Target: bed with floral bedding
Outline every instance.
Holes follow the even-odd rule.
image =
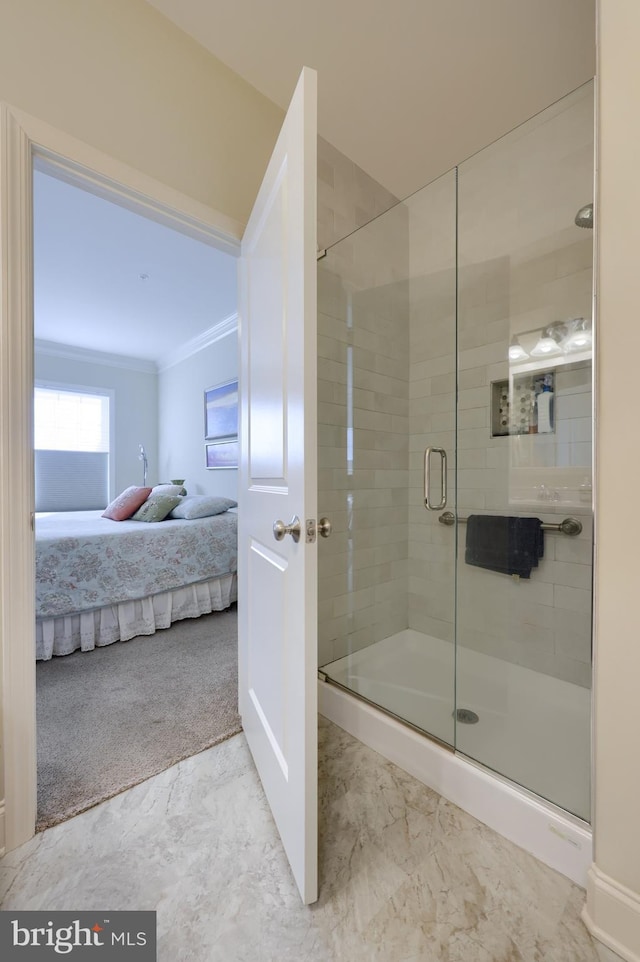
[[[158,523],[143,523],[137,520],[115,521],[103,516],[100,510],[48,514],[36,517],[36,658],[40,660],[130,639],[138,635],[148,635],[177,621],[228,607],[237,598],[237,516],[232,510],[201,518],[169,518]]]

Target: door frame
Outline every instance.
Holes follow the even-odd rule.
[[[37,799],[35,676],[34,484],[32,439],[33,354],[33,228],[32,173],[35,164],[54,173],[60,178],[237,257],[245,225],[6,103],[0,103],[0,694],[0,852],[0,856],[27,841],[35,834]]]

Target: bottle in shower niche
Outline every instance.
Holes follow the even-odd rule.
[[[546,374],[543,381],[542,390],[538,393],[536,398],[537,420],[537,433],[552,433],[554,429],[554,394],[551,374]]]

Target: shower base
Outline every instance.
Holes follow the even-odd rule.
[[[584,887],[591,858],[591,831],[586,822],[589,816],[590,728],[590,690],[468,649],[460,648],[454,686],[454,645],[409,629],[321,668],[330,681],[318,683],[321,713],[470,813]],[[454,712],[461,707],[478,715],[477,724],[454,724]],[[456,738],[456,753],[436,742],[434,738],[452,747]],[[434,736],[427,739],[413,729]],[[451,693],[457,688],[456,705]]]

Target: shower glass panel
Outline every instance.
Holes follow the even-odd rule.
[[[331,248],[319,264],[318,363],[319,397],[319,506],[334,521],[332,538],[319,545],[319,662],[328,678],[450,746],[454,746],[455,605],[455,535],[438,523],[439,513],[425,509],[425,495],[432,504],[442,504],[445,486],[448,492],[446,508],[455,512],[455,299],[455,172],[450,172]],[[425,463],[426,448],[434,449]]]
[[[580,818],[589,820],[592,536],[592,314],[593,86],[590,82],[337,244],[319,262],[318,367],[319,389],[319,511],[333,520],[333,537],[319,544],[319,661],[326,678]],[[446,453],[446,505],[442,481]]]
[[[592,288],[593,236],[588,219],[575,217],[593,199],[593,87],[590,82],[458,167],[458,415],[457,708],[475,712],[477,724],[457,724],[456,749],[587,821],[589,816],[592,565]],[[534,518],[553,526],[569,516],[583,524],[579,535],[539,528]],[[461,523],[471,515],[492,515],[483,519]]]

